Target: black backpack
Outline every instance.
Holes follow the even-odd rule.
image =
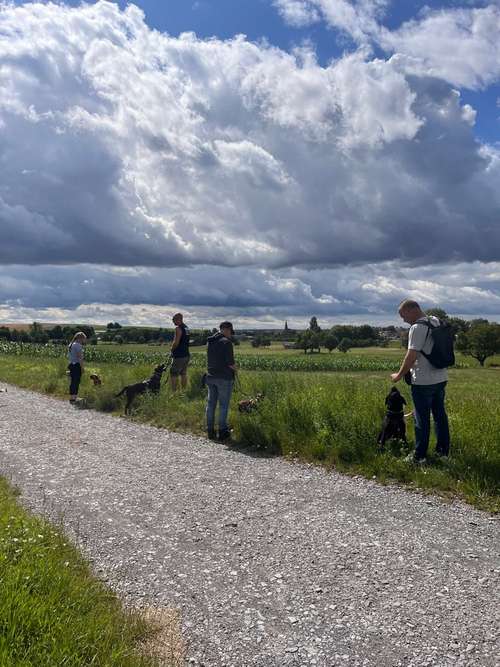
[[[423,324],[428,327],[428,336],[430,332],[434,344],[430,354],[422,353],[431,364],[433,366],[438,369],[443,369],[455,365],[454,342],[454,336],[452,328],[449,322],[444,321],[440,321],[436,327],[429,322],[419,322],[419,324]]]

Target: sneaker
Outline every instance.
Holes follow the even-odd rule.
[[[416,465],[422,465],[426,464],[426,459],[424,458],[419,459],[415,457],[414,453],[411,453],[405,457],[404,460],[407,464],[408,463]]]
[[[447,459],[449,455],[449,453],[443,452],[439,450],[436,450],[434,455],[441,459]]]
[[[228,429],[220,431],[219,432],[219,436],[218,438],[221,442],[229,440],[231,437],[231,431]]]
[[[208,431],[207,436],[209,440],[215,440],[217,439],[216,432],[212,430],[213,431]]]

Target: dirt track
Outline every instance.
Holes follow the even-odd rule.
[[[361,665],[378,666],[493,666],[499,653],[498,576],[500,572],[498,523],[487,515],[459,503],[449,505],[439,500],[277,459],[254,458],[200,438],[160,430],[94,412],[77,410],[65,403],[9,386],[0,396],[0,473],[12,479],[21,489],[28,505],[53,517],[59,517],[93,561],[96,571],[127,600],[157,607],[179,607],[192,665],[247,667]]]

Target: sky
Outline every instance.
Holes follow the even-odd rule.
[[[305,327],[313,314],[323,326],[339,322],[397,324],[396,306],[406,296],[453,314],[500,321],[500,0],[479,1],[359,0],[146,0],[131,2],[0,2],[0,322],[43,321],[169,325],[171,313],[182,310],[191,326],[210,326],[231,318],[237,327]]]

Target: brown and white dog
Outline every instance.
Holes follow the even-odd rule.
[[[250,413],[257,409],[259,403],[263,398],[263,394],[259,393],[256,396],[251,398],[240,400],[238,404],[238,408],[239,412],[244,413]]]

